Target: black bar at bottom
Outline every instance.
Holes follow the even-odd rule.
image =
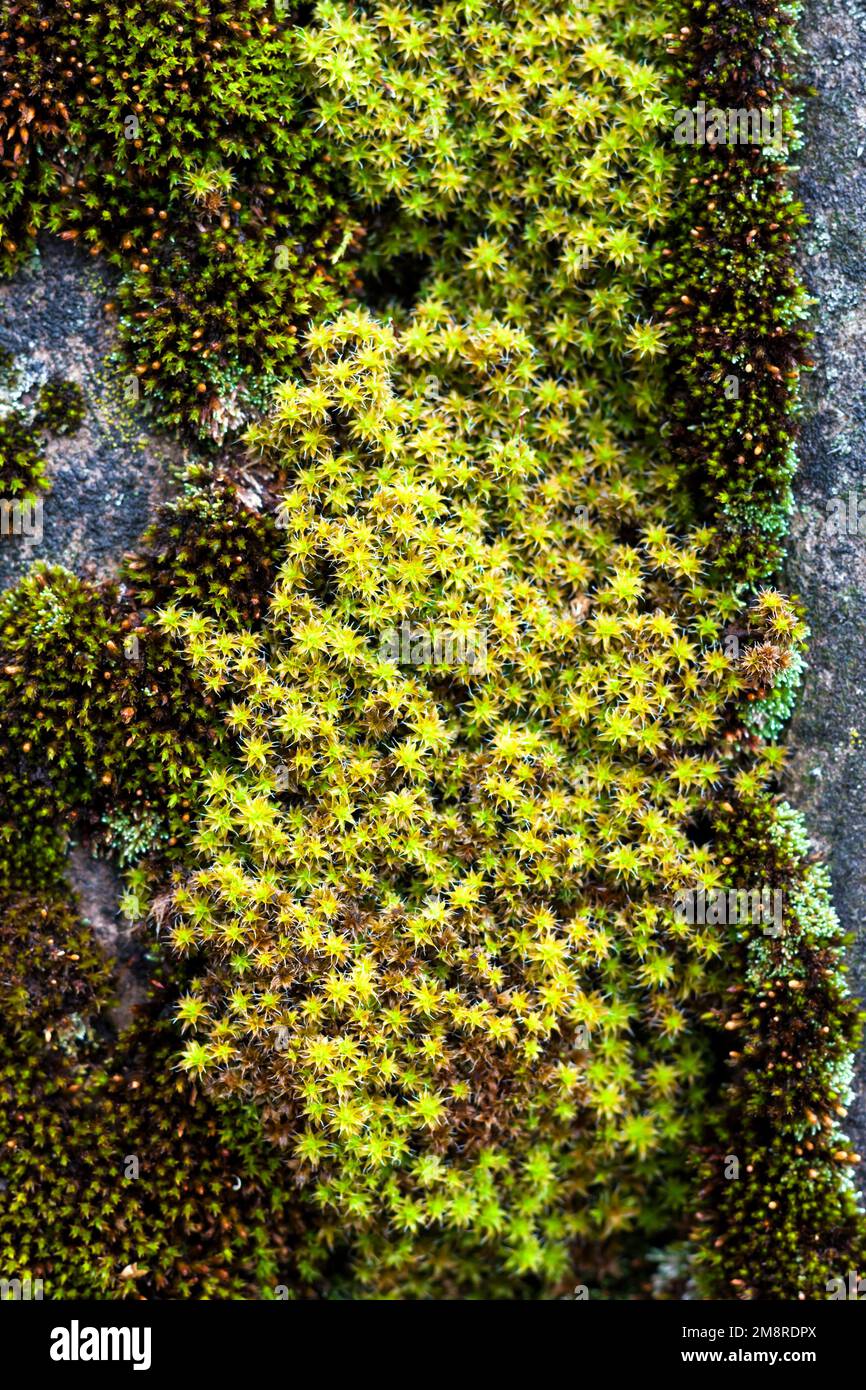
[[[465,1386],[475,1371],[488,1384],[498,1364],[514,1372],[516,1356],[535,1365],[537,1371],[576,1376],[629,1372],[644,1378],[675,1373],[698,1383],[708,1368],[759,1367],[770,1381],[794,1368],[821,1380],[857,1365],[866,1323],[839,1302],[865,1301],[854,1297],[840,1301],[761,1304],[754,1303],[624,1302],[561,1299],[549,1306],[529,1303],[430,1303],[382,1307],[372,1302],[294,1302],[102,1303],[7,1300],[0,1303],[0,1323],[7,1357],[54,1383],[83,1383],[129,1375],[142,1384],[147,1376],[194,1374],[196,1388],[209,1376],[215,1385],[296,1384],[318,1367],[331,1386],[373,1375],[410,1385],[418,1379],[457,1375]]]

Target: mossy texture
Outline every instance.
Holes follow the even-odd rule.
[[[784,149],[675,147],[676,105],[788,103],[793,15],[772,0],[660,10],[647,0],[320,4],[299,28],[261,2],[147,7],[21,0],[0,52],[0,153],[12,175],[1,208],[7,266],[48,228],[116,261],[124,352],[164,420],[233,446],[190,472],[115,586],[39,568],[0,607],[3,959],[38,934],[27,971],[10,970],[3,1100],[23,1126],[0,1230],[6,1260],[69,1293],[189,1297],[302,1296],[551,1298],[582,1284],[609,1296],[649,1292],[649,1249],[672,1242],[704,1297],[813,1297],[860,1258],[863,1228],[840,1124],[857,1021],[842,978],[843,941],[800,822],[771,795],[783,754],[777,746],[808,636],[799,604],[774,589],[788,502],[805,305],[790,259],[800,212],[785,183]],[[62,907],[68,828],[124,870],[150,997],[129,1033],[113,1035],[106,972],[74,908]],[[782,934],[684,918],[676,906],[684,891],[766,888],[784,893]],[[56,384],[43,392],[37,418],[58,431],[77,403]],[[394,290],[387,315],[364,303],[361,277]],[[144,1187],[126,1186],[117,1164],[141,1151]],[[70,1188],[51,1186],[50,1157],[58,1147]],[[95,1241],[85,1218],[103,1206],[111,1215]],[[731,1183],[719,1164],[733,1154],[743,1166]],[[51,1253],[85,1246],[83,1266]]]
[[[253,1119],[240,1113],[218,1115],[202,1097],[190,1096],[175,1074],[171,1033],[153,1008],[128,1035],[111,1043],[100,1036],[111,991],[109,972],[73,909],[57,900],[14,896],[5,904],[0,926],[0,992],[5,1026],[0,1048],[0,1141],[3,1147],[3,1184],[0,1190],[0,1261],[25,1277],[42,1279],[46,1298],[245,1298],[276,1290],[280,1281],[280,1259],[287,1262],[291,1220],[272,1184],[276,1163],[259,1138]]]
[[[18,378],[13,354],[0,350],[0,391],[9,404],[0,403],[0,497],[7,503],[33,502],[50,487],[43,447],[46,437],[75,433],[80,426],[84,412],[83,394],[76,383],[54,376],[42,386],[33,399]],[[8,526],[2,533],[8,535]]]
[[[297,328],[313,313],[334,312],[353,282],[352,247],[357,231],[330,171],[328,150],[303,104],[291,8],[276,13],[264,0],[202,0],[193,10],[178,0],[158,5],[87,0],[24,0],[12,5],[0,43],[0,152],[7,177],[0,198],[0,246],[8,270],[46,228],[108,257],[124,271],[117,302],[128,366],[164,421],[220,440],[261,408],[263,381],[295,363]]]
[[[772,0],[752,0],[748,3],[684,5],[684,22],[670,52],[680,75],[678,94],[685,108],[704,102],[707,110],[778,110],[783,139],[769,143],[705,143],[682,148],[680,178],[681,207],[665,252],[660,303],[668,329],[672,378],[670,442],[674,458],[721,530],[720,558],[735,573],[754,585],[779,569],[792,504],[791,481],[796,465],[793,441],[799,376],[807,358],[809,301],[795,271],[792,248],[805,216],[792,191],[785,156],[796,145],[794,51],[795,6]]]

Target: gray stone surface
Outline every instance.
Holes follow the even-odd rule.
[[[806,107],[799,190],[810,218],[801,259],[807,284],[817,299],[816,371],[808,379],[796,494],[798,508],[786,582],[806,603],[812,633],[806,681],[788,739],[791,753],[786,789],[789,799],[805,813],[813,838],[831,868],[835,903],[844,927],[855,937],[850,952],[852,989],[866,1001],[866,374],[866,4],[862,0],[807,0],[800,29],[805,76],[818,91]],[[855,1101],[846,1128],[866,1156],[866,1052],[858,1058]],[[849,509],[850,495],[861,503],[862,520],[851,534],[827,523],[835,507]],[[858,1180],[866,1188],[866,1164]]]
[[[114,347],[110,317],[103,306],[112,299],[109,274],[71,246],[52,238],[42,242],[39,255],[10,281],[0,285],[0,346],[15,353],[15,367],[20,379],[7,399],[0,397],[0,412],[19,402],[26,408],[45,379],[54,374],[80,383],[88,406],[82,428],[73,435],[48,437],[44,449],[52,486],[43,501],[43,531],[41,543],[14,536],[0,537],[0,589],[14,583],[37,559],[63,564],[78,573],[112,574],[124,552],[132,549],[159,501],[169,491],[172,466],[182,457],[178,447],[167,439],[148,433],[142,409],[126,400],[127,380],[110,358]]]

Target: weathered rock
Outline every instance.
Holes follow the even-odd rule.
[[[812,835],[831,869],[835,904],[843,924],[854,938],[850,953],[852,989],[866,1001],[866,377],[866,221],[866,6],[859,0],[807,0],[801,26],[804,72],[817,93],[806,105],[799,191],[811,220],[804,238],[802,264],[808,286],[817,299],[816,370],[808,381],[796,494],[798,508],[786,582],[804,598],[812,631],[808,674],[789,736],[791,756],[785,792],[806,815]],[[860,1152],[866,1154],[866,1048],[858,1057],[855,1100],[847,1127]],[[859,532],[837,534],[833,519],[849,507],[849,493],[863,504]],[[866,1190],[866,1164],[859,1181]]]
[[[127,399],[129,379],[111,359],[115,342],[105,304],[111,300],[111,277],[105,268],[65,243],[50,238],[41,243],[39,256],[0,289],[0,346],[14,353],[19,382],[15,389],[27,405],[44,380],[55,374],[78,383],[84,391],[87,407],[83,425],[75,434],[47,438],[44,450],[52,485],[43,502],[43,534],[40,542],[12,536],[0,537],[0,589],[14,583],[36,559],[62,564],[80,574],[112,575],[125,551],[132,549],[161,499],[169,494],[173,467],[183,459],[178,445],[148,431],[141,406]]]

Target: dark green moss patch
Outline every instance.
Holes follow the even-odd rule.
[[[155,957],[143,961],[154,978],[149,1009],[123,1038],[113,1040],[103,1012],[111,993],[107,964],[99,958],[74,911],[54,900],[19,896],[8,900],[0,914],[0,1138],[0,1268],[43,1280],[45,1298],[220,1298],[273,1297],[291,1260],[292,1198],[282,1193],[278,1160],[258,1136],[254,1120],[236,1105],[218,1113],[175,1072],[171,1031],[158,1015],[166,997],[166,977]]]
[[[0,418],[0,496],[7,498],[36,496],[45,487],[47,478],[45,463],[38,436],[24,414],[16,410]]]
[[[39,392],[36,405],[35,426],[54,434],[64,435],[74,433],[81,425],[85,411],[85,400],[82,390],[75,382],[67,381],[55,376],[43,385]]]
[[[0,154],[9,177],[0,195],[0,247],[8,270],[45,227],[109,257],[124,272],[117,301],[127,362],[163,421],[219,439],[238,429],[265,404],[269,383],[297,363],[297,325],[339,308],[354,283],[353,246],[356,233],[324,140],[307,117],[289,11],[277,13],[267,0],[249,0],[242,6],[203,0],[192,15],[182,0],[153,6],[145,0],[119,4],[96,0],[20,0],[0,41]]]
[[[719,556],[726,568],[752,584],[773,574],[780,566],[791,503],[790,485],[794,470],[795,409],[799,374],[807,358],[807,299],[794,267],[792,249],[805,217],[790,187],[784,147],[743,143],[683,145],[677,213],[665,246],[660,306],[668,323],[671,352],[667,399],[672,421],[670,443],[685,484],[697,492],[701,508],[720,528]],[[734,3],[687,4],[682,7],[682,29],[670,52],[681,106],[758,111],[780,108],[788,145],[794,138],[791,104],[796,85],[791,73],[794,8],[776,0],[738,0]]]
[[[852,1177],[859,1158],[844,1135],[844,1117],[850,1098],[851,1059],[860,1031],[860,1018],[844,979],[844,939],[831,904],[826,869],[814,862],[802,822],[790,808],[764,799],[751,799],[720,807],[714,824],[719,847],[730,863],[732,881],[759,882],[784,897],[782,934],[767,933],[760,925],[732,932],[729,949],[739,968],[727,982],[715,1015],[727,1048],[724,1063],[727,1077],[716,1142],[704,1158],[699,1270],[710,1297],[787,1300],[827,1298],[833,1279],[866,1269],[866,1232]]]
[[[807,303],[792,256],[804,215],[791,190],[785,155],[795,139],[794,7],[771,0],[736,0],[728,4],[686,4],[671,55],[683,107],[759,110],[779,106],[786,136],[781,148],[743,144],[685,146],[681,153],[679,209],[665,253],[662,297],[673,349],[668,394],[672,457],[701,509],[719,528],[714,560],[733,584],[754,589],[779,571],[792,501],[799,372],[807,365]],[[784,901],[784,930],[776,936],[759,925],[730,932],[722,996],[712,1012],[727,1045],[714,1139],[704,1154],[695,1233],[699,1282],[706,1297],[755,1299],[826,1298],[834,1280],[864,1267],[866,1225],[852,1175],[861,1158],[843,1136],[853,1056],[862,1025],[845,981],[845,941],[831,903],[827,872],[817,864],[803,822],[745,765],[736,780],[738,795],[713,807],[713,841],[731,885],[760,884]],[[755,735],[777,736],[789,713],[803,661],[796,651],[777,666],[777,620],[767,611],[764,637],[740,657],[747,688],[739,715]],[[767,606],[759,593],[753,613]]]

